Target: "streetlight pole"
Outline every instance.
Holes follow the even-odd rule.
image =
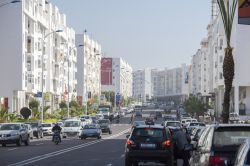
[[[14,1],[3,3],[4,4],[0,4],[0,7],[2,7],[9,4],[12,4],[22,2],[19,0],[12,0]]]
[[[47,34],[43,37],[43,41],[42,56],[42,74],[41,72],[42,76],[41,75],[42,79],[41,77],[42,84],[41,82],[42,93],[41,91],[42,95],[42,102],[41,117],[41,121],[43,124],[44,105],[44,80],[43,82],[44,74],[44,61],[45,47],[44,49],[45,43],[45,39],[50,35],[54,33],[64,32],[62,31],[64,30],[55,30],[57,31],[53,31]]]

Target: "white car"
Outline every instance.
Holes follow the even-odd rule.
[[[63,126],[62,127],[62,134],[63,138],[70,137],[79,137],[80,135],[82,126],[81,125],[81,121],[77,119],[69,119],[65,121]]]
[[[44,135],[53,135],[52,129],[54,125],[53,123],[42,123],[43,136]]]
[[[104,119],[104,118],[103,114],[96,114],[97,119],[100,120]]]
[[[84,118],[87,124],[91,124],[92,122],[92,120],[90,116],[89,115],[85,115],[80,118],[80,119],[82,122]]]

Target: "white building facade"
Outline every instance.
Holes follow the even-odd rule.
[[[14,112],[19,112],[22,107],[27,106],[29,101],[34,97],[41,99],[42,85],[42,80],[44,85],[43,89],[45,98],[45,105],[50,106],[50,110],[54,110],[58,108],[58,105],[61,100],[67,100],[68,92],[71,100],[76,97],[76,86],[77,82],[75,76],[76,70],[76,63],[77,59],[75,45],[75,33],[73,29],[68,27],[66,23],[66,16],[60,13],[57,7],[44,0],[24,0],[14,5],[7,5],[1,8],[0,13],[0,20],[1,24],[0,35],[0,53],[3,60],[0,63],[0,73],[2,76],[0,90],[0,96],[4,97],[8,97],[10,110]],[[44,70],[42,77],[42,65]],[[68,88],[68,80],[70,84]]]
[[[145,102],[151,99],[152,97],[152,88],[151,73],[151,69],[147,68],[148,69],[138,70],[134,71],[133,74],[133,97],[136,101],[141,102]]]
[[[159,100],[170,101],[168,102],[174,101],[179,103],[183,103],[186,99],[188,97],[189,91],[189,70],[190,66],[184,64],[180,67],[171,69],[159,70],[152,70],[152,84],[153,94],[152,92],[153,97],[159,99]]]
[[[133,79],[132,74],[132,67],[125,61],[121,58],[110,58],[104,57],[101,64],[102,66],[102,72],[101,70],[102,76],[102,84],[101,88],[102,92],[111,92],[109,91],[115,92],[116,95],[120,95],[121,96],[125,99],[127,99],[130,97],[132,97],[132,83]],[[110,62],[108,65],[106,62],[108,59]]]
[[[85,103],[89,100],[94,98],[99,99],[99,98],[101,94],[101,84],[100,86],[101,79],[100,75],[101,71],[100,72],[101,64],[101,46],[98,42],[93,39],[88,35],[86,33],[82,34],[77,34],[76,37],[76,46],[84,44],[83,45],[83,47],[78,47],[77,51],[78,53],[78,60],[77,64],[78,68],[77,79],[79,81],[77,91],[78,96],[81,96],[82,101]]]

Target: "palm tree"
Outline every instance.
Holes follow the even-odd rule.
[[[220,11],[221,16],[223,21],[224,29],[226,37],[227,46],[225,49],[225,55],[223,63],[223,74],[225,87],[224,98],[223,111],[222,115],[223,119],[223,123],[228,123],[229,118],[230,98],[230,93],[232,88],[232,84],[234,77],[234,61],[232,52],[233,50],[230,43],[231,41],[231,35],[233,24],[234,17],[237,4],[237,0],[232,0],[232,3],[230,4],[229,0],[217,0]]]

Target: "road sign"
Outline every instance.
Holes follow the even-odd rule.
[[[40,98],[42,98],[42,92],[37,92],[37,94],[35,94],[35,97]]]

